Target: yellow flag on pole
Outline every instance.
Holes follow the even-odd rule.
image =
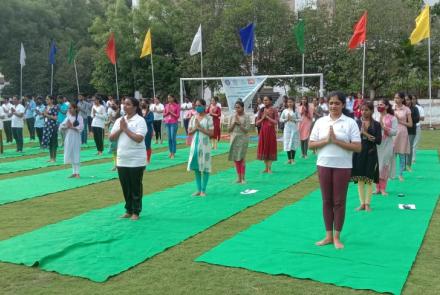
[[[141,58],[148,55],[152,54],[152,43],[150,30],[150,28],[146,34],[145,39],[143,45],[142,51],[140,57]]]
[[[422,40],[430,37],[430,7],[429,5],[425,5],[425,7],[420,14],[416,19],[416,26],[412,33],[411,32],[410,41],[413,46],[414,45],[422,41]]]

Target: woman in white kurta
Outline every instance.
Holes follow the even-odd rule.
[[[287,164],[293,164],[294,162],[296,149],[298,148],[300,140],[298,128],[297,123],[302,120],[300,116],[295,110],[295,101],[293,97],[289,97],[287,101],[287,108],[283,110],[283,111],[280,117],[280,122],[284,123],[283,140],[284,151],[287,152],[288,160]]]
[[[65,132],[64,145],[64,164],[72,164],[73,174],[68,178],[79,178],[80,176],[79,172],[80,164],[81,135],[81,133],[84,127],[83,123],[83,119],[78,113],[78,109],[76,104],[71,103],[65,120],[61,123],[59,128]]]
[[[209,178],[209,175],[211,171],[211,152],[210,139],[213,135],[214,131],[213,118],[205,113],[206,103],[203,99],[197,99],[195,103],[195,109],[197,113],[196,115],[192,117],[189,123],[188,134],[192,136],[192,140],[187,169],[188,171],[193,170],[195,174],[197,190],[193,195],[202,197],[206,196],[206,189]]]

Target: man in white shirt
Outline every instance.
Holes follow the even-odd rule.
[[[16,151],[19,152],[23,152],[23,134],[24,118],[25,108],[21,103],[20,105],[20,101],[15,95],[13,98],[13,107],[11,107],[10,111],[12,115],[11,118],[11,127],[13,136],[16,143],[16,147],[17,147]]]
[[[12,143],[13,141],[12,136],[11,123],[11,119],[12,115],[10,111],[12,105],[9,101],[9,98],[5,98],[2,108],[5,114],[5,118],[3,120],[3,126],[6,138],[6,143]]]
[[[3,140],[2,136],[3,128],[3,119],[7,118],[6,117],[5,113],[2,107],[0,105],[0,154],[4,153],[3,152]]]

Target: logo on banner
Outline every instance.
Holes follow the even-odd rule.
[[[248,79],[247,82],[248,80],[248,85],[252,85],[255,84],[255,79]]]
[[[229,86],[231,84],[229,80],[225,80],[225,84]]]

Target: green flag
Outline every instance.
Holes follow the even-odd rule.
[[[70,45],[68,52],[68,54],[67,59],[69,64],[72,64],[74,61],[76,53],[75,50],[73,42],[71,42]]]
[[[298,49],[302,55],[303,54],[305,53],[304,38],[304,33],[305,29],[304,20],[300,19],[297,23],[293,28],[293,32],[295,36]]]

